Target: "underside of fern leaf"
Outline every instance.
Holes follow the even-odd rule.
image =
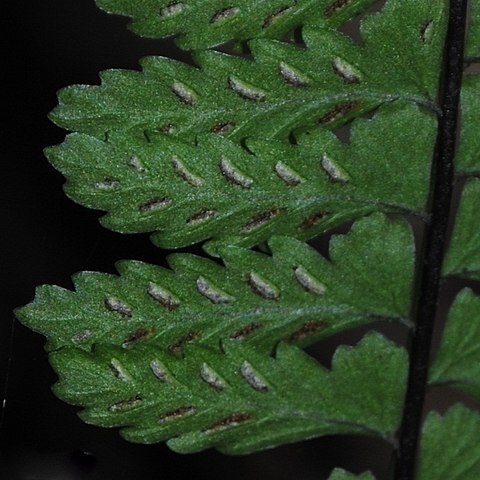
[[[428,358],[441,282],[480,279],[480,240],[477,217],[480,204],[478,119],[480,110],[478,74],[466,74],[463,80],[457,164],[453,173],[454,139],[463,65],[452,74],[448,68],[461,58],[462,28],[447,31],[448,1],[388,0],[379,6],[372,0],[224,1],[96,0],[103,10],[131,17],[134,31],[155,38],[176,35],[180,47],[193,50],[194,66],[157,56],[142,60],[142,71],[109,70],[102,73],[100,86],[71,86],[60,92],[58,106],[51,115],[54,122],[71,132],[63,144],[45,150],[50,162],[67,177],[66,194],[82,205],[107,212],[101,221],[107,228],[124,233],[149,232],[156,246],[173,249],[203,242],[204,256],[177,252],[168,258],[169,269],[132,260],[117,264],[118,276],[86,271],[74,276],[74,291],[52,286],[39,287],[34,301],[16,312],[23,323],[46,336],[51,362],[59,377],[54,392],[65,401],[84,408],[80,414],[86,422],[105,427],[120,427],[123,437],[139,444],[166,441],[171,448],[184,454],[212,447],[229,454],[242,454],[304,439],[333,434],[368,435],[387,441],[398,455],[396,480],[424,480],[477,480],[480,476],[478,448],[480,414],[456,404],[445,413],[421,413],[427,385],[434,391],[446,387],[480,399],[480,298],[473,289],[463,288],[452,303],[439,347]],[[396,322],[407,332],[410,351],[371,331],[354,347],[338,346],[328,369],[300,349],[349,329],[381,321]],[[479,6],[476,0],[472,4],[464,63],[478,61]],[[346,233],[331,235],[326,256],[304,242],[347,222]],[[448,246],[446,236],[454,175],[461,197]],[[368,471],[358,476],[336,468],[329,480],[374,479]],[[343,33],[347,22],[361,13],[360,31],[356,40]],[[467,18],[454,10],[463,2],[453,0],[450,22]],[[228,54],[205,48],[223,44]],[[442,58],[448,76],[442,79]],[[448,447],[452,437],[457,449]]]
[[[60,103],[51,118],[64,128],[108,140],[109,132],[127,133],[150,138],[159,135],[169,135],[192,142],[199,133],[218,132],[237,140],[250,136],[286,138],[293,130],[316,125],[332,127],[344,123],[360,113],[373,110],[382,104],[400,98],[435,108],[445,20],[444,2],[406,2],[389,1],[382,12],[366,17],[363,22],[361,47],[334,29],[322,27],[305,27],[302,34],[306,47],[268,40],[251,41],[252,60],[212,51],[196,51],[195,58],[198,68],[160,57],[144,58],[142,72],[112,70],[101,73],[102,85],[94,87],[76,86],[64,89],[59,96]],[[396,58],[409,56],[409,69],[399,69]],[[406,17],[409,21],[406,26],[401,20]],[[384,42],[385,35],[390,37],[390,42]]]
[[[97,0],[97,5],[108,12],[132,17],[131,29],[140,35],[151,37],[163,37],[181,33],[179,44],[184,48],[193,49],[212,46],[232,40],[240,41],[258,37],[281,38],[298,26],[308,23],[337,27],[371,5],[376,0],[357,0],[349,1],[327,0],[305,0],[295,1],[275,0],[259,2],[252,0],[236,0],[233,6],[222,0],[217,0],[206,2],[199,0],[180,1],[162,0],[150,0],[142,2],[133,2],[126,0]]]
[[[363,45],[358,45],[337,31],[323,26],[305,27],[303,33],[306,48],[270,40],[252,40],[253,61],[212,51],[195,53],[199,69],[157,56],[143,60],[143,72],[103,71],[101,87],[71,86],[60,93],[60,104],[51,116],[62,127],[76,131],[62,146],[47,150],[50,161],[68,177],[67,193],[81,204],[110,212],[102,221],[109,228],[123,232],[155,232],[154,242],[163,247],[175,248],[212,238],[249,246],[265,241],[273,234],[286,234],[305,239],[373,211],[425,214],[434,137],[438,75],[445,18],[442,2],[431,6],[409,2],[389,1],[382,12],[364,18],[362,25]],[[330,130],[361,114],[391,103],[381,108],[372,121],[355,121],[350,145],[343,145]],[[397,69],[396,58],[409,55],[409,69]],[[296,146],[289,145],[285,139],[296,132]],[[387,34],[399,37],[387,43],[382,40]],[[401,16],[409,15],[409,23],[403,26]],[[308,134],[298,133],[309,127]],[[377,161],[388,156],[389,162]]]
[[[270,240],[272,256],[233,246],[222,246],[220,253],[226,267],[200,257],[179,254],[169,257],[173,271],[139,262],[123,262],[118,265],[121,277],[89,272],[76,275],[76,293],[53,286],[40,287],[33,303],[16,312],[25,324],[47,336],[51,350],[74,345],[88,350],[94,345],[107,343],[128,349],[140,343],[150,343],[180,355],[186,344],[194,343],[216,347],[220,341],[229,339],[250,343],[269,353],[278,341],[284,340],[304,346],[343,330],[380,320],[394,321],[408,324],[414,256],[413,240],[407,224],[397,221],[391,222],[379,214],[356,222],[348,235],[336,236],[331,242],[329,261],[297,240],[281,237]],[[376,261],[381,255],[382,263]]]
[[[285,234],[307,239],[342,223],[376,211],[426,215],[430,172],[430,159],[433,155],[436,121],[432,114],[415,106],[396,102],[380,108],[372,120],[357,120],[353,125],[349,145],[342,144],[334,134],[324,129],[300,136],[295,146],[272,140],[248,139],[248,152],[228,139],[211,135],[199,138],[197,146],[190,146],[178,140],[157,136],[146,142],[144,138],[110,135],[106,142],[91,136],[72,134],[63,145],[48,150],[49,159],[69,180],[65,190],[74,199],[87,206],[109,211],[102,221],[106,227],[123,232],[154,231],[153,241],[163,247],[177,247],[212,238],[248,246],[267,240],[272,234]],[[378,158],[388,158],[389,162],[379,162]],[[389,138],[392,129],[399,133]]]
[[[182,359],[154,346],[138,346],[130,350],[114,347],[97,347],[92,354],[76,349],[63,349],[51,356],[51,362],[61,377],[55,389],[58,396],[70,402],[88,407],[81,415],[86,422],[104,426],[129,426],[121,432],[128,440],[145,443],[166,440],[175,451],[187,453],[214,446],[229,454],[243,454],[295,440],[334,433],[359,433],[391,438],[398,427],[407,367],[406,352],[377,334],[366,337],[356,348],[340,348],[334,357],[331,371],[324,369],[295,347],[280,345],[273,360],[231,340],[223,344],[224,353],[190,346]],[[358,394],[351,394],[352,387]]]

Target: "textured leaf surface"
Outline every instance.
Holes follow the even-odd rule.
[[[371,473],[367,472],[364,473],[360,475],[355,475],[348,472],[342,469],[337,468],[333,471],[328,480],[375,480],[375,478]]]
[[[480,174],[480,136],[478,133],[478,119],[480,116],[480,75],[467,75],[464,80],[461,95],[461,109],[462,113],[461,120],[461,133],[459,141],[457,158],[456,159],[456,169],[458,173],[465,174]]]
[[[480,4],[479,0],[470,0],[470,24],[467,35],[467,43],[466,54],[467,58],[479,60],[480,58]]]
[[[107,343],[130,348],[139,343],[150,343],[178,354],[190,342],[217,346],[220,340],[230,338],[251,343],[268,351],[281,339],[304,345],[346,329],[381,319],[388,319],[405,322],[409,315],[414,256],[413,238],[407,224],[401,221],[390,221],[379,214],[356,222],[349,234],[332,237],[330,245],[330,261],[297,240],[280,236],[270,241],[272,256],[233,246],[223,247],[219,252],[227,267],[223,267],[209,260],[191,255],[177,254],[169,257],[174,272],[156,266],[131,261],[118,264],[121,277],[85,271],[74,278],[76,293],[54,286],[39,287],[34,302],[16,312],[23,323],[47,336],[49,349],[77,345],[88,350],[94,344]]]
[[[382,12],[364,17],[358,43],[334,29],[372,4],[372,0],[225,1],[97,0],[103,9],[133,17],[135,31],[148,36],[178,35],[185,48],[197,48],[229,41],[247,41],[252,55],[239,56],[197,51],[194,67],[160,57],[144,59],[142,72],[113,70],[102,73],[100,86],[75,86],[64,89],[52,117],[57,124],[73,132],[64,145],[47,151],[52,162],[69,180],[67,191],[77,202],[106,211],[104,224],[122,232],[153,231],[156,244],[174,248],[210,239],[206,251],[222,260],[215,261],[183,254],[170,257],[171,270],[132,261],[119,264],[119,276],[85,272],[75,277],[75,292],[49,286],[40,287],[34,302],[18,312],[24,323],[47,336],[51,360],[61,380],[54,389],[60,398],[85,408],[80,415],[86,422],[106,427],[120,427],[126,439],[144,444],[167,440],[172,449],[185,453],[214,447],[226,453],[242,454],[320,435],[348,433],[380,436],[394,445],[403,409],[408,362],[407,352],[375,333],[367,335],[356,347],[338,347],[329,371],[297,349],[346,329],[383,319],[412,325],[409,319],[414,257],[413,239],[407,224],[376,214],[355,223],[350,234],[333,237],[328,260],[300,242],[343,222],[377,211],[419,215],[425,218],[437,107],[448,1],[387,0]],[[457,405],[445,417],[430,413],[424,425],[419,480],[477,480],[480,476],[478,449],[480,415]],[[479,398],[478,327],[480,298],[464,290],[454,303],[431,377],[431,384],[452,384]],[[467,182],[444,272],[480,280],[480,239],[477,227],[480,180]],[[458,174],[478,174],[478,76],[465,78]],[[478,1],[473,2],[467,55],[478,58]],[[342,144],[331,131],[353,120],[350,140]],[[368,472],[357,477],[336,469],[330,479],[373,478]],[[245,249],[258,243],[267,254]],[[373,119],[357,119],[378,110]]]
[[[445,274],[459,275],[465,278],[480,279],[480,237],[479,218],[478,214],[480,207],[480,179],[471,179],[466,184],[462,196],[455,222],[451,243],[445,260],[444,269]]]
[[[132,17],[131,29],[138,34],[143,36],[159,38],[180,33],[179,43],[183,48],[194,49],[209,47],[232,40],[247,40],[253,38],[266,37],[280,39],[293,29],[305,23],[314,23],[336,27],[373,4],[375,0],[355,0],[347,1],[325,0],[262,0],[237,0],[233,1],[219,0],[189,0],[183,1],[161,0],[145,0],[141,2],[133,0],[97,0],[97,5],[106,11]]]
[[[121,432],[125,438],[133,442],[150,443],[167,440],[170,447],[185,454],[214,446],[227,453],[241,454],[315,436],[341,432],[361,433],[389,438],[396,430],[400,421],[407,369],[407,354],[403,348],[395,346],[378,334],[370,334],[356,347],[340,347],[333,358],[331,371],[322,367],[301,351],[292,346],[280,345],[274,359],[231,341],[224,344],[226,353],[198,348],[188,348],[185,357],[181,359],[154,347],[138,346],[131,350],[114,347],[98,346],[92,354],[73,348],[65,348],[51,355],[51,362],[61,377],[55,391],[61,398],[71,403],[88,407],[80,414],[86,422],[107,427],[127,427]]]
[[[442,416],[435,412],[429,414],[424,425],[421,446],[419,473],[418,480],[478,480],[480,473],[479,441],[480,437],[480,415],[461,405],[456,405],[449,410],[446,415]]]
[[[480,298],[470,290],[465,289],[458,296],[450,311],[440,347],[430,372],[430,384],[445,384],[462,390],[474,396],[480,400]]]
[[[432,114],[415,106],[396,102],[381,108],[374,118],[357,120],[353,125],[349,144],[342,144],[334,134],[324,129],[300,136],[295,146],[276,141],[249,140],[248,145],[251,154],[229,140],[213,135],[202,138],[196,147],[164,136],[154,136],[150,143],[141,138],[111,135],[107,142],[88,135],[72,134],[62,146],[48,149],[49,160],[69,179],[65,190],[75,200],[87,206],[109,211],[101,222],[111,229],[124,232],[155,231],[154,242],[163,247],[176,247],[212,238],[248,246],[267,240],[273,233],[308,238],[344,222],[377,210],[388,212],[405,212],[425,215],[429,187],[430,165],[435,142],[436,120]]]
[[[152,57],[142,60],[143,72],[113,70],[102,72],[102,86],[75,86],[64,89],[59,96],[60,103],[51,118],[65,129],[89,134],[103,140],[116,133],[116,137],[126,134],[149,139],[169,132],[192,143],[198,134],[226,130],[229,137],[238,140],[252,135],[262,138],[286,137],[295,129],[316,125],[333,127],[389,101],[403,99],[434,107],[437,92],[438,76],[442,55],[442,45],[445,27],[444,1],[422,2],[415,0],[390,0],[382,12],[364,18],[362,26],[363,45],[359,46],[342,34],[334,30],[310,27],[302,32],[306,48],[268,40],[255,40],[250,43],[254,60],[243,59],[216,52],[196,52],[195,57],[198,68],[160,57]],[[408,59],[408,68],[398,68],[401,58]]]

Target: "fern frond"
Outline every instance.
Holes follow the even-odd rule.
[[[131,350],[99,345],[92,354],[73,348],[66,348],[51,354],[51,362],[61,377],[55,388],[55,393],[68,402],[87,407],[80,415],[87,422],[106,427],[127,427],[121,432],[125,438],[133,442],[150,443],[167,440],[171,448],[182,453],[193,452],[214,446],[225,453],[242,454],[319,435],[351,432],[390,438],[399,426],[408,363],[406,351],[377,334],[369,334],[355,347],[340,347],[333,358],[331,371],[322,367],[301,351],[291,346],[279,345],[275,359],[258,354],[255,350],[231,341],[224,344],[225,353],[194,347],[187,348],[185,357],[181,359],[152,346],[138,346]]]
[[[245,40],[264,37],[281,39],[292,30],[305,23],[312,23],[336,27],[363,11],[376,0],[351,0],[347,1],[325,0],[271,0],[267,1],[249,0],[237,0],[230,2],[223,0],[188,0],[184,1],[160,0],[133,1],[125,0],[96,0],[97,5],[109,13],[114,13],[132,17],[132,22],[129,26],[134,32],[142,36],[159,38],[179,34],[178,44],[185,49],[196,49],[210,47],[233,40]]]
[[[86,271],[74,277],[76,293],[54,286],[39,287],[34,302],[18,310],[17,314],[24,324],[47,336],[49,350],[73,345],[89,350],[94,344],[111,344],[128,349],[140,343],[149,343],[179,355],[186,345],[193,343],[217,347],[222,340],[231,339],[250,344],[269,352],[280,339],[303,346],[346,329],[379,320],[387,320],[408,323],[414,256],[413,237],[407,224],[401,221],[390,221],[379,214],[357,221],[348,235],[335,236],[330,242],[330,261],[297,240],[280,236],[270,241],[272,256],[233,246],[225,246],[218,250],[227,267],[197,256],[178,254],[169,257],[174,272],[155,266],[131,261],[119,263],[120,277]]]
[[[303,32],[306,48],[269,40],[255,40],[250,43],[254,61],[211,51],[194,53],[199,69],[162,57],[152,57],[142,60],[143,72],[113,70],[102,72],[102,86],[75,86],[64,89],[59,96],[59,105],[50,117],[60,126],[68,130],[85,133],[107,141],[115,132],[116,139],[124,134],[147,140],[161,133],[181,138],[193,143],[198,134],[225,130],[228,137],[237,140],[250,136],[286,138],[293,130],[318,125],[332,128],[392,100],[401,99],[435,108],[439,70],[442,56],[442,44],[445,28],[445,14],[444,1],[422,2],[415,0],[390,0],[381,12],[367,17],[362,22],[363,45],[359,46],[338,31],[307,26]],[[408,59],[408,68],[399,68],[399,59]]]
[[[34,302],[16,312],[23,323],[46,336],[50,359],[60,378],[54,392],[65,401],[84,408],[80,417],[94,425],[121,428],[125,439],[141,443],[167,442],[172,449],[186,454],[212,447],[229,454],[243,454],[313,437],[343,433],[373,436],[388,441],[408,466],[401,478],[413,478],[415,441],[423,401],[431,328],[438,298],[439,262],[430,254],[442,251],[447,215],[438,215],[449,201],[450,180],[432,181],[430,173],[443,178],[432,159],[440,157],[447,172],[452,164],[456,107],[461,67],[456,68],[461,34],[448,36],[446,60],[448,79],[441,79],[449,1],[387,0],[381,11],[363,16],[359,43],[336,29],[356,15],[370,10],[374,0],[261,0],[96,0],[104,10],[133,17],[132,29],[145,36],[177,35],[182,47],[194,49],[231,42],[237,55],[196,49],[192,66],[157,56],[142,60],[143,71],[108,70],[102,73],[100,86],[77,85],[63,90],[51,119],[72,132],[64,144],[46,150],[51,163],[67,177],[66,191],[76,202],[107,212],[102,223],[119,232],[152,232],[155,244],[172,249],[204,241],[204,251],[215,259],[186,254],[171,255],[168,269],[131,260],[118,263],[119,276],[84,271],[74,278],[74,292],[54,286],[39,287]],[[461,138],[456,175],[467,177],[443,273],[480,281],[480,236],[477,219],[480,201],[478,118],[480,91],[479,75],[467,75],[463,85]],[[424,421],[417,473],[418,480],[479,480],[480,414],[456,405],[443,416],[431,412]],[[428,381],[432,387],[450,385],[480,400],[480,297],[465,288],[455,299]],[[354,347],[339,346],[328,370],[299,349],[343,331],[378,321],[397,322],[417,333],[410,336],[414,362],[406,396],[408,352],[377,333],[369,333]],[[415,215],[426,223],[426,249],[417,258],[422,273],[414,280],[415,242],[408,222],[384,216],[391,214]],[[332,236],[328,259],[301,242],[348,221],[354,222],[349,234]],[[480,58],[480,8],[478,0],[471,2],[471,19],[466,63]],[[337,468],[329,480],[374,479],[368,471],[359,477]],[[350,137],[341,141],[332,131],[351,122]],[[410,313],[423,319],[415,327]],[[423,291],[411,293],[417,283]]]
[[[457,297],[451,308],[443,334],[441,344],[430,371],[430,385],[444,385],[464,391],[480,400],[480,297],[476,295],[469,289],[464,289]]]
[[[480,109],[480,75],[468,75],[463,79],[461,106],[461,135],[459,140],[457,157],[455,166],[458,174],[475,175],[480,175],[480,137],[478,134],[478,125],[477,125]]]
[[[336,468],[331,474],[328,480],[375,480],[375,478],[370,472],[366,472],[360,475],[355,475],[348,472],[342,469]]]
[[[470,24],[467,32],[466,56],[468,61],[478,61],[480,58],[480,2],[477,0],[472,0],[469,2],[470,10]]]
[[[480,436],[480,415],[459,404],[452,407],[444,416],[432,411],[427,417],[424,424],[422,434],[418,480],[438,480],[442,479],[455,480],[477,480],[480,472],[480,457],[478,453],[478,443]]]
[[[465,185],[456,218],[450,246],[445,259],[444,266],[444,274],[449,275],[457,275],[468,278],[480,280],[480,230],[478,227],[478,214],[480,203],[480,179],[470,179]]]
[[[267,240],[273,233],[307,239],[339,224],[376,211],[408,213],[426,216],[429,186],[430,164],[434,148],[436,120],[432,114],[413,105],[396,102],[380,108],[372,120],[359,119],[353,123],[349,144],[342,144],[334,134],[323,129],[299,136],[296,146],[277,141],[248,140],[249,153],[228,139],[212,135],[200,138],[196,147],[158,135],[150,140],[112,133],[107,142],[88,135],[72,134],[61,146],[48,149],[48,158],[67,178],[66,191],[71,198],[86,206],[109,211],[102,221],[103,226],[122,232],[154,231],[153,241],[159,246],[173,248],[209,239],[248,246]]]

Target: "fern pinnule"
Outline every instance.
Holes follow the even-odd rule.
[[[180,358],[154,345],[140,345],[130,350],[99,344],[92,353],[69,347],[51,354],[51,362],[61,378],[55,387],[56,394],[70,403],[87,407],[80,415],[86,422],[105,427],[125,427],[121,433],[129,441],[150,443],[168,440],[169,446],[180,453],[190,453],[214,446],[225,453],[243,454],[308,437],[338,433],[360,433],[389,439],[398,426],[407,369],[406,351],[377,334],[369,334],[355,347],[340,347],[334,356],[331,370],[327,370],[297,348],[283,344],[278,347],[274,358],[259,354],[255,349],[231,340],[223,343],[224,352],[191,346],[186,349],[184,357]],[[359,387],[356,394],[349,393],[355,386]],[[309,378],[307,383],[300,378]]]
[[[436,120],[434,115],[414,105],[394,102],[380,108],[371,120],[359,119],[353,123],[348,144],[343,144],[331,131],[319,130],[299,136],[295,146],[272,140],[248,139],[247,144],[250,153],[230,140],[212,135],[199,138],[196,147],[161,135],[151,137],[150,142],[131,136],[111,134],[108,143],[88,135],[73,134],[60,146],[47,149],[49,160],[68,178],[66,193],[85,206],[108,211],[101,223],[114,230],[124,232],[155,232],[152,240],[161,247],[174,248],[209,239],[247,246],[251,246],[266,240],[273,234],[308,239],[340,224],[376,211],[413,214],[422,217],[426,215],[430,174],[429,160],[433,154]],[[388,136],[393,128],[398,132],[395,136]],[[379,162],[378,158],[388,158],[388,162]]]
[[[39,287],[35,301],[17,311],[18,317],[31,328],[47,336],[49,350],[56,350],[70,345],[88,351],[97,344],[110,344],[129,349],[138,344],[148,343],[180,355],[186,345],[193,343],[216,347],[221,340],[230,339],[255,345],[260,351],[269,352],[283,339],[304,346],[349,328],[381,320],[388,320],[408,324],[414,255],[413,239],[407,224],[397,221],[393,222],[379,215],[357,221],[348,235],[334,237],[331,243],[330,262],[300,241],[285,237],[278,237],[270,241],[272,256],[233,246],[223,246],[219,252],[227,267],[197,256],[178,254],[169,257],[174,272],[156,266],[130,261],[119,263],[120,277],[84,271],[74,277],[76,293],[54,286]],[[376,261],[381,254],[383,263]],[[374,276],[374,282],[366,272]]]

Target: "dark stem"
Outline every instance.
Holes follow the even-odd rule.
[[[439,131],[437,140],[435,160],[432,171],[431,221],[426,227],[423,262],[418,271],[420,276],[418,283],[420,288],[414,310],[415,328],[411,340],[410,369],[395,471],[395,480],[414,480],[416,457],[427,381],[431,342],[436,314],[441,275],[441,268],[445,245],[453,185],[454,169],[453,163],[455,151],[457,120],[463,71],[463,56],[465,37],[467,0],[451,0],[449,22],[445,47],[445,59],[441,100],[442,115],[439,121]]]

